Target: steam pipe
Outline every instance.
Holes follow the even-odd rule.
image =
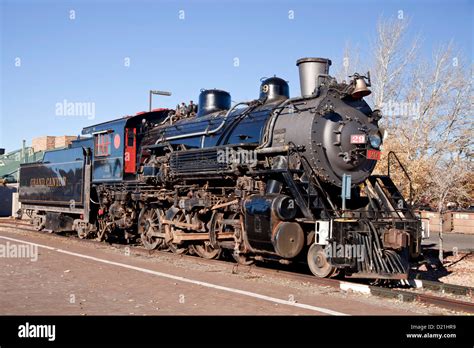
[[[179,139],[201,136],[210,135],[214,134],[218,132],[223,128],[230,113],[234,111],[237,106],[242,105],[248,105],[253,101],[243,101],[245,102],[240,102],[234,105],[232,108],[228,110],[219,126],[212,130],[207,129],[203,131],[192,133],[182,134],[169,137],[165,138],[164,136],[156,141],[155,144],[157,144],[161,142]]]
[[[274,125],[276,121],[277,118],[282,111],[283,109],[289,102],[294,100],[294,98],[290,99],[287,99],[281,103],[276,106],[274,110],[268,125],[268,127],[265,131],[264,140],[264,142],[257,147],[257,150],[260,149],[264,148],[269,146],[270,142],[270,138],[269,134],[274,132],[273,131]],[[278,111],[276,110],[279,109]]]
[[[263,143],[259,145],[256,149],[259,150],[268,147],[270,144],[271,139],[270,134],[273,134],[273,130],[277,119],[285,106],[291,102],[298,101],[304,101],[313,98],[313,96],[308,96],[310,97],[296,97],[284,100],[284,101],[276,106],[271,117],[271,118],[265,131]]]

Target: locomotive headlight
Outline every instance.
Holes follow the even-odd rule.
[[[381,145],[382,141],[381,137],[377,134],[372,134],[368,136],[370,137],[369,138],[370,144],[373,148],[378,149]]]

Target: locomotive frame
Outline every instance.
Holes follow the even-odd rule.
[[[130,242],[140,241],[147,249],[166,249],[176,253],[189,252],[205,258],[219,258],[224,251],[240,263],[248,264],[257,260],[273,260],[281,263],[302,262],[318,277],[332,277],[343,271],[344,276],[383,279],[404,279],[408,277],[410,259],[420,256],[421,223],[388,175],[371,175],[382,142],[378,122],[382,113],[371,109],[362,98],[369,94],[370,78],[355,73],[349,83],[339,83],[328,74],[331,61],[321,58],[305,58],[298,61],[302,96],[290,98],[287,81],[274,77],[262,81],[259,98],[230,106],[230,96],[226,91],[208,90],[201,92],[198,116],[178,119],[173,109],[158,109],[84,128],[82,133],[91,137],[76,140],[66,149],[47,152],[43,163],[20,166],[20,199],[23,211],[30,216],[37,229],[48,229],[56,232],[75,230],[80,238],[95,238],[102,240],[115,237]],[[352,199],[344,203],[340,195],[342,175],[347,173],[354,179],[350,189]]]

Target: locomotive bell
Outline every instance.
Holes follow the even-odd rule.
[[[367,96],[371,94],[371,92],[368,88],[364,78],[360,77],[355,79],[355,87],[351,94],[352,98],[359,99],[363,97]]]

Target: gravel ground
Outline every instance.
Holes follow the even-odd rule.
[[[438,249],[427,249],[423,251],[424,259],[420,264],[414,275],[418,278],[427,280],[438,281],[445,283],[465,286],[474,287],[474,253],[464,253],[460,252],[455,254],[451,252],[445,252],[443,263],[439,261]]]
[[[219,291],[209,290],[137,273],[66,256],[50,251],[40,250],[40,260],[35,263],[25,263],[20,260],[1,260],[3,267],[0,284],[4,294],[0,302],[4,313],[56,314],[60,313],[77,314],[223,314],[309,314],[306,310],[292,309],[280,304],[270,305],[263,301],[235,297]],[[264,275],[232,268],[222,263],[209,264],[197,258],[182,258],[172,254],[158,253],[151,255],[136,254],[132,251],[129,256],[124,256],[124,249],[102,244],[93,244],[68,238],[58,238],[53,235],[16,231],[6,234],[38,243],[118,261],[218,284],[289,300],[299,303],[326,306],[351,314],[368,315],[440,315],[463,314],[415,302],[406,302],[357,293],[345,292],[299,280],[290,279],[277,275]],[[185,293],[191,306],[183,306],[178,303],[177,296]],[[74,306],[64,302],[73,292],[78,300]]]
[[[455,256],[454,255],[448,256],[443,264],[444,268],[449,272],[448,274],[439,278],[438,280],[445,283],[474,287],[474,254],[470,253],[472,254],[467,254]]]

